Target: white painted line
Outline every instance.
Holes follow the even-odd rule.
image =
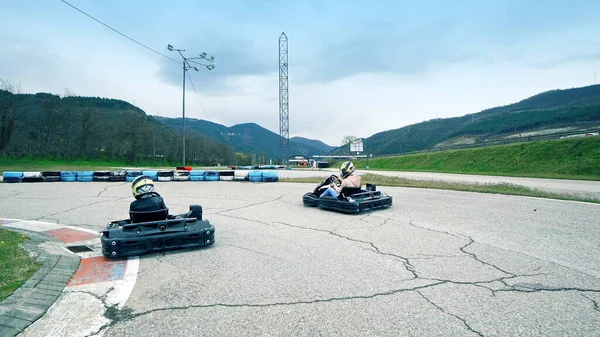
[[[139,259],[136,255],[135,257],[128,257],[126,269],[123,279],[115,281],[114,290],[107,294],[106,300],[107,304],[117,305],[117,309],[122,309],[134,288],[135,284],[137,280],[137,276],[139,268]]]

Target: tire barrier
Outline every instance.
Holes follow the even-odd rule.
[[[111,171],[109,177],[109,181],[122,182],[126,181],[126,171],[122,170],[119,170],[115,171]]]
[[[190,179],[189,171],[185,170],[178,170],[174,172],[173,180],[176,181],[189,181]]]
[[[93,181],[109,181],[110,177],[110,172],[108,171],[95,171],[93,174]]]
[[[43,177],[41,172],[23,172],[23,175],[22,182],[43,182]]]
[[[250,171],[248,174],[249,181],[254,182],[262,182],[263,180],[263,172],[261,171]]]
[[[173,181],[174,171],[158,171],[157,176],[158,181],[164,182],[165,181]]]
[[[218,171],[206,171],[205,174],[205,180],[208,181],[218,181],[220,180],[220,176]]]
[[[142,175],[150,177],[153,181],[157,181],[158,179],[158,171],[154,170],[144,170],[143,172],[142,170]]]
[[[23,172],[3,172],[3,181],[7,183],[17,183],[22,182],[23,176]]]
[[[263,173],[263,177],[262,181],[265,182],[276,182],[279,180],[278,177],[278,173],[275,171],[264,171]]]
[[[161,171],[155,170],[117,170],[115,171],[54,171],[32,172],[7,171],[2,173],[3,182],[7,183],[30,182],[76,182],[74,181],[85,182],[99,181],[102,182],[132,182],[137,176],[146,175],[150,177],[155,181],[240,181],[263,182],[279,182],[278,171],[270,171],[254,170],[247,172],[242,172],[231,170],[210,171],[200,170],[165,170]]]
[[[205,171],[203,170],[190,170],[189,173],[189,180],[192,181],[204,181],[205,179]]]
[[[235,180],[235,175],[234,171],[219,171],[220,180],[226,181],[230,181]]]
[[[44,182],[60,182],[61,180],[61,172],[59,171],[46,171],[42,172],[42,177]]]
[[[77,173],[74,171],[61,171],[61,181],[66,182],[75,182],[77,177]]]
[[[77,175],[76,180],[79,182],[92,182],[93,180],[94,171],[76,171]]]
[[[126,181],[131,182],[137,178],[137,177],[142,175],[142,171],[140,170],[129,170],[131,171],[127,171],[126,176]]]

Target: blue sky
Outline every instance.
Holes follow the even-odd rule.
[[[216,69],[190,73],[200,97],[200,102],[188,82],[186,100],[186,116],[208,120],[229,126],[253,121],[275,132],[279,130],[278,91],[278,36],[284,31],[289,40],[290,135],[319,139],[331,145],[339,145],[344,135],[367,137],[375,133],[435,118],[458,116],[517,101],[546,90],[594,85],[594,70],[600,75],[600,1],[473,1],[469,0],[405,1],[296,1],[292,0],[203,2],[197,1],[102,1],[66,0],[71,4],[127,35],[172,58],[179,59],[179,54],[167,52],[167,43],[185,50],[188,57],[204,52],[215,57]],[[181,116],[181,65],[139,46],[80,13],[59,0],[2,1],[0,5],[0,78],[21,84],[23,92],[50,92],[61,95],[67,87],[78,95],[118,98],[136,104],[149,114],[176,117]]]

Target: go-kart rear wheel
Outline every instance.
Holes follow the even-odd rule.
[[[319,201],[319,197],[315,194],[311,192],[307,193],[303,196],[303,202],[305,206],[314,207],[315,207],[318,205]]]

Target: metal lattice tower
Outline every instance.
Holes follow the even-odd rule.
[[[283,165],[287,164],[289,147],[289,108],[288,75],[288,40],[286,35],[283,31],[279,38],[279,102],[280,134],[280,163]]]

